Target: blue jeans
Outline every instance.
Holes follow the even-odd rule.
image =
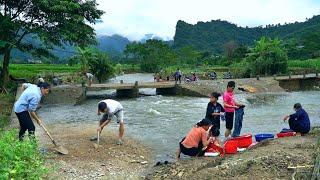
[[[233,129],[232,137],[238,137],[240,135],[241,131],[243,118],[244,112],[244,108],[238,108],[240,109],[236,109],[235,114],[234,131]]]

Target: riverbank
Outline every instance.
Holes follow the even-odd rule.
[[[126,179],[143,179],[145,172],[149,167],[152,164],[151,159],[152,154],[149,149],[137,141],[129,137],[125,137],[125,144],[121,146],[116,145],[117,139],[117,129],[108,127],[101,133],[100,147],[96,148],[94,146],[94,142],[90,141],[91,137],[95,136],[96,128],[96,124],[81,124],[81,129],[79,124],[69,123],[71,124],[56,124],[48,125],[48,128],[58,144],[63,146],[69,150],[69,155],[60,155],[54,152],[54,147],[50,140],[43,131],[38,128],[37,133],[37,137],[40,141],[41,146],[47,154],[46,166],[54,170],[46,177],[49,179]]]
[[[184,159],[172,164],[159,166],[155,167],[151,173],[147,175],[147,179],[233,179],[231,178],[244,179],[311,179],[318,147],[317,141],[320,134],[319,128],[315,128],[311,133],[305,136],[288,137],[271,140],[259,143],[256,147],[234,155],[228,155],[223,158],[217,157],[208,157]]]

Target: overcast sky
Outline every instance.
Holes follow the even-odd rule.
[[[98,8],[105,11],[105,13],[102,18],[103,23],[99,23],[94,26],[98,34],[108,35],[119,34],[127,37],[131,40],[138,40],[146,34],[150,33],[155,34],[165,39],[172,39],[175,33],[175,25],[178,20],[182,20],[188,23],[194,24],[200,21],[208,21],[220,19],[228,21],[239,25],[252,27],[262,25],[283,23],[288,22],[303,21],[307,18],[320,14],[320,0],[96,0],[99,4]]]

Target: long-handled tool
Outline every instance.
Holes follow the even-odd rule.
[[[51,135],[46,128],[42,123],[38,124],[40,125],[49,137],[54,145],[55,145],[55,150],[60,153],[64,155],[67,155],[68,154],[68,150],[62,146],[57,145],[55,141],[54,140]]]
[[[97,143],[94,143],[94,147],[97,148],[99,148],[100,144],[99,146],[100,138],[100,133],[101,132],[97,131]]]

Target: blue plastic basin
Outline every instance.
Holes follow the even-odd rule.
[[[269,139],[273,139],[274,138],[274,134],[256,134],[255,137],[256,141],[259,142],[263,140]]]

